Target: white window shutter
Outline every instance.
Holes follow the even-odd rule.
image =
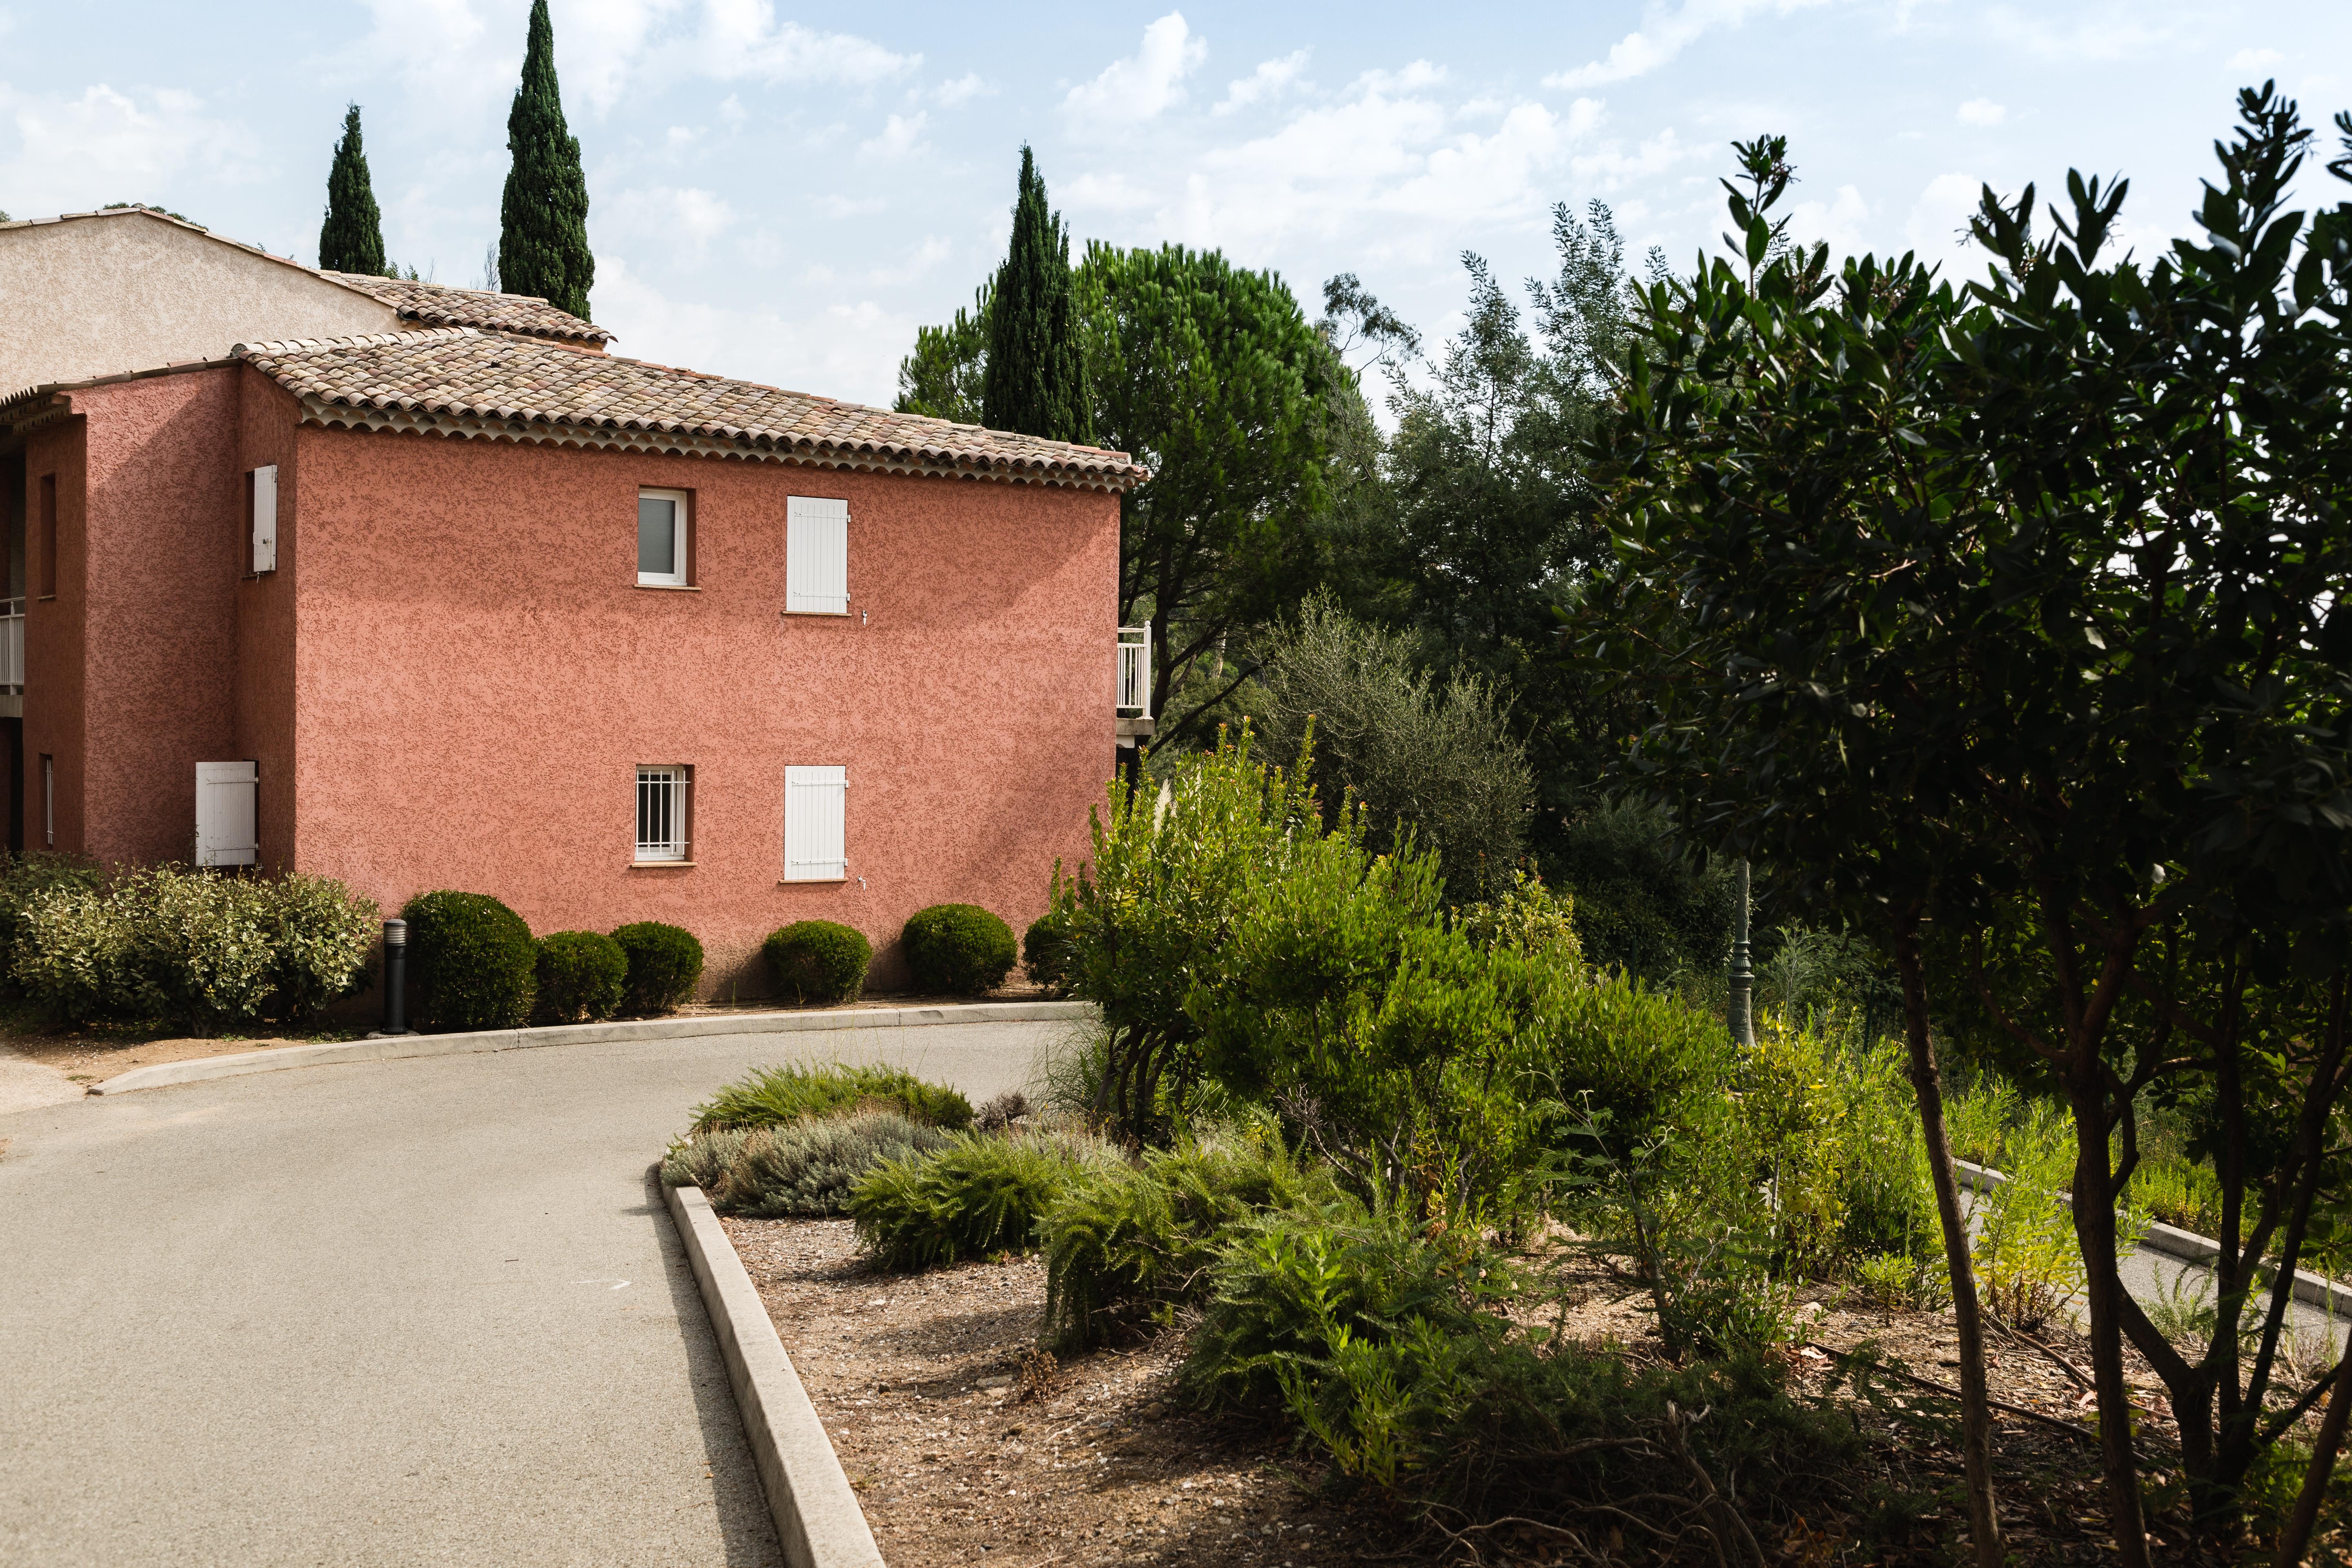
[[[785,849],[784,880],[841,880],[846,876],[845,844],[845,768],[839,766],[791,766],[786,768]]]
[[[848,610],[847,536],[848,512],[846,500],[793,497],[788,498],[787,535],[787,611],[794,613],[846,614]]]
[[[196,763],[196,822],[195,861],[199,867],[254,865],[257,861],[257,765],[256,762]]]
[[[276,571],[278,528],[278,468],[274,465],[257,468],[253,473],[252,568],[256,574]]]

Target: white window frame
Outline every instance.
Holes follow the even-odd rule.
[[[782,880],[786,881],[843,881],[847,879],[846,834],[846,768],[836,766],[786,766]],[[806,849],[810,832],[831,832],[831,841],[814,847],[835,848],[840,853],[831,857],[795,857],[795,849]],[[812,819],[806,813],[822,813],[822,818]]]
[[[639,764],[635,772],[635,863],[662,865],[687,863],[691,861],[692,768],[687,763]],[[649,827],[657,829],[664,806],[656,803],[667,793],[667,836],[648,837]]]
[[[278,531],[278,470],[277,465],[264,465],[252,470],[251,566],[256,576],[277,571]]]
[[[637,547],[641,554],[635,582],[642,586],[680,587],[689,585],[691,510],[690,493],[687,490],[640,487],[637,494],[641,508]],[[649,573],[643,569],[641,510],[644,500],[666,500],[674,503],[672,556],[676,570],[669,574]]]
[[[845,498],[787,497],[786,578],[786,614],[846,616],[850,613],[848,547],[849,511]],[[832,569],[838,563],[837,580]]]

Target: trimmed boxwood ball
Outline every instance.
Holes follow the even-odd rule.
[[[1075,946],[1064,924],[1050,912],[1033,922],[1023,938],[1023,966],[1032,982],[1055,995],[1066,990],[1072,980],[1076,956]]]
[[[611,934],[627,959],[623,1011],[631,1015],[646,1016],[671,1012],[692,994],[704,968],[704,949],[697,937],[679,927],[653,921],[621,926]]]
[[[776,931],[766,939],[761,949],[781,993],[799,1002],[832,1003],[854,1000],[859,994],[870,963],[872,948],[866,937],[856,929],[835,922],[815,920],[796,922]]]
[[[427,1031],[452,1032],[519,1026],[528,1022],[535,997],[538,949],[526,923],[501,901],[486,895],[442,889],[415,897],[401,911],[408,924],[410,966],[416,992],[418,1024]]]
[[[1000,918],[977,905],[943,903],[919,911],[906,922],[901,938],[916,987],[919,992],[961,994],[980,994],[1003,984],[1017,959],[1012,929]]]
[[[591,931],[558,931],[540,939],[537,963],[538,1017],[544,1022],[559,1024],[609,1019],[622,1005],[628,967],[627,956],[612,938]]]

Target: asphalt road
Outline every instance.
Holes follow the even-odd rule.
[[[1027,1082],[1066,1024],[961,1025],[572,1047],[299,1069],[0,1112],[0,1561],[16,1568],[140,1564],[769,1564],[782,1562],[709,1324],[647,1169],[697,1102],[747,1067],[800,1056],[895,1062],[982,1098]]]

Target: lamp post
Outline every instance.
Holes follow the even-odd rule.
[[[1736,1042],[1744,1048],[1754,1045],[1751,999],[1753,978],[1750,950],[1750,868],[1744,857],[1738,864],[1738,900],[1728,977],[1727,1025]]]
[[[407,928],[404,920],[394,919],[383,922],[385,996],[383,1035],[398,1036],[408,1033],[404,1019],[404,970]]]

